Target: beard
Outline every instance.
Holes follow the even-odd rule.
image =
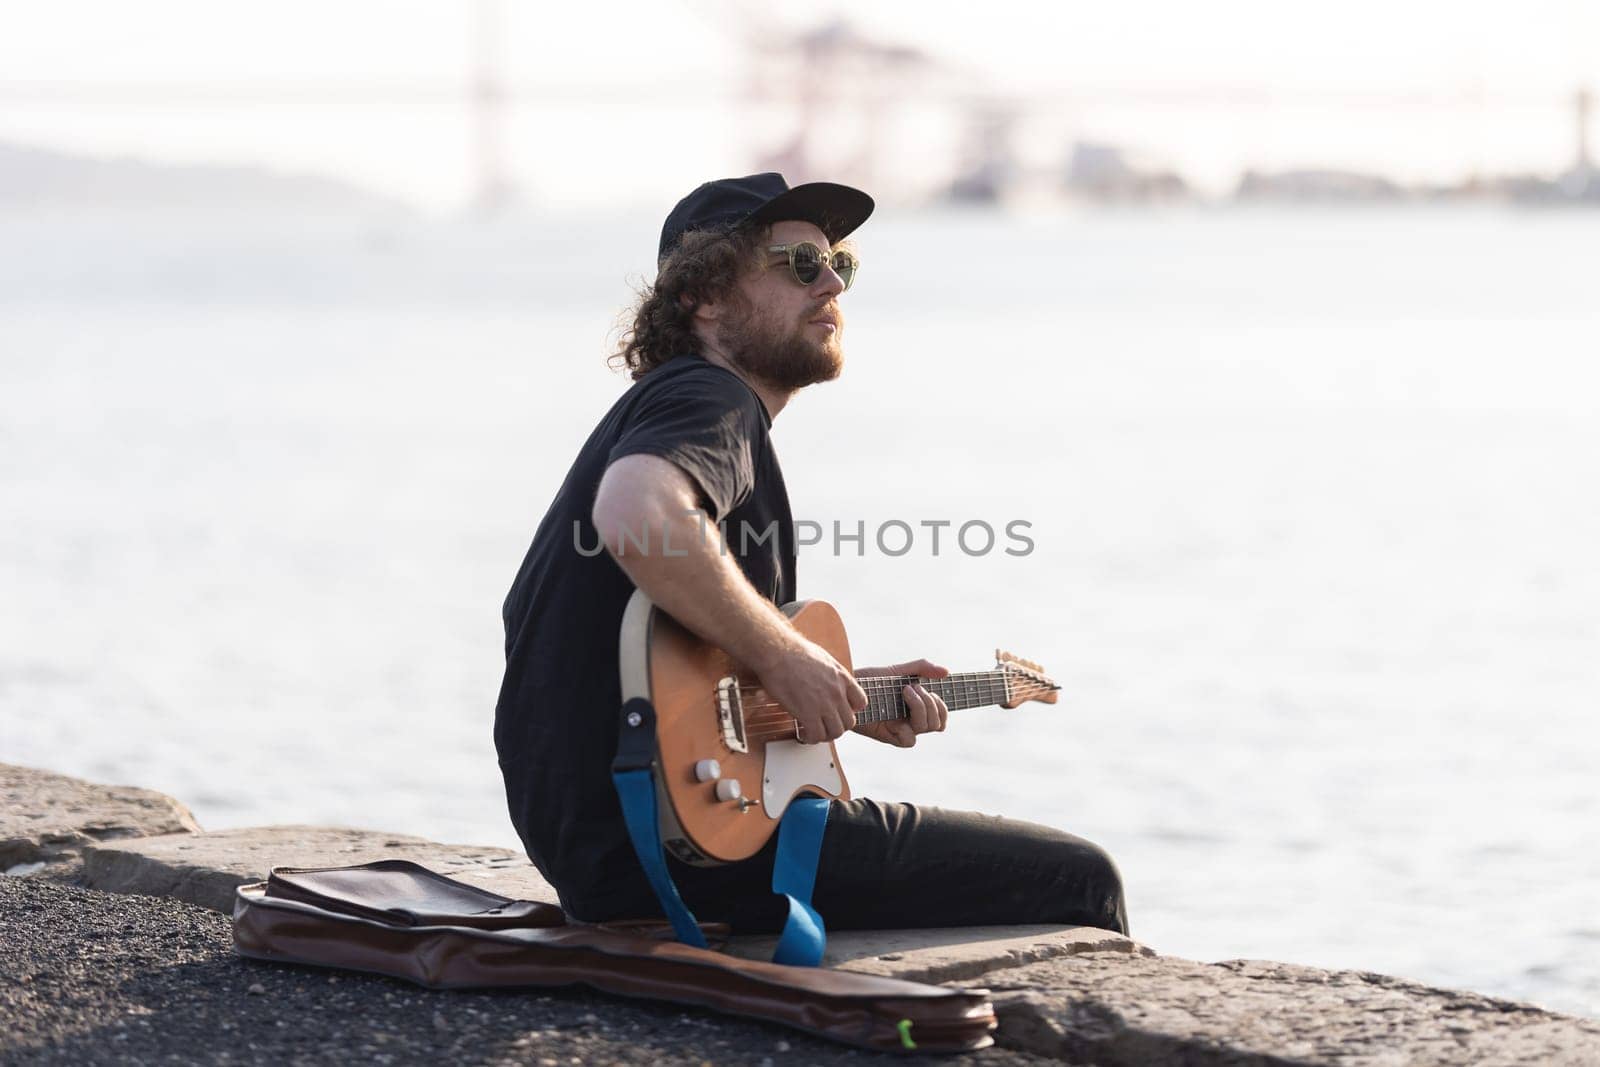
[[[719,339],[730,360],[750,375],[777,389],[793,392],[810,385],[833,380],[839,376],[843,366],[842,337],[844,322],[836,304],[826,302],[808,309],[792,327],[771,320],[750,303],[733,306],[719,327]],[[807,336],[808,322],[826,309],[837,324],[835,330],[820,339]]]

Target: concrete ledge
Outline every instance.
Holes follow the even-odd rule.
[[[1108,952],[1126,955],[1155,956],[1153,950],[1114,932],[1089,927],[1021,926],[830,932],[822,965],[838,969],[932,983],[978,982],[991,972],[1039,961],[1088,952]],[[727,950],[730,954],[755,959],[770,959],[778,941],[776,937],[734,938]]]
[[[556,902],[555,892],[525,857],[505,849],[442,844],[415,837],[363,830],[299,826],[279,826],[190,834],[180,834],[103,843],[84,848],[81,881],[87,888],[176,898],[231,915],[236,886],[265,879],[273,866],[315,867],[355,865],[382,859],[407,859],[444,874],[513,898]]]
[[[557,902],[555,891],[523,856],[503,849],[441,844],[414,837],[360,830],[301,826],[277,826],[115,841],[84,847],[81,883],[91,889],[175,898],[230,915],[237,885],[263,880],[273,866],[319,867],[353,865],[386,858],[411,860],[440,873],[516,899]],[[826,965],[867,973],[937,982],[980,978],[992,970],[1089,950],[1152,954],[1150,950],[1111,932],[1083,928],[1034,926],[842,932],[830,936]],[[734,938],[727,951],[747,958],[770,959],[777,938]]]

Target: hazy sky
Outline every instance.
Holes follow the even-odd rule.
[[[522,92],[505,127],[506,154],[515,178],[537,204],[655,202],[708,176],[747,169],[754,145],[773,146],[790,126],[798,68],[744,46],[844,15],[873,39],[916,46],[945,64],[941,85],[1025,102],[1012,131],[1026,163],[1052,165],[1076,137],[1120,142],[1218,187],[1245,167],[1329,164],[1385,170],[1405,178],[1454,178],[1474,169],[1558,170],[1570,163],[1575,137],[1570,97],[1579,84],[1600,85],[1600,4],[1571,0],[1348,0],[1318,6],[1256,0],[1136,0],[1091,4],[985,0],[983,4],[892,0],[781,5],[689,0],[565,3],[502,1],[497,46],[506,79]],[[473,186],[473,128],[465,99],[478,7],[466,0],[228,3],[215,0],[56,0],[46,5],[13,0],[0,7],[0,139],[163,160],[244,162],[339,175],[434,207],[458,204]],[[821,122],[841,160],[859,161],[864,137],[877,146],[871,173],[886,187],[912,189],[949,164],[970,125],[923,81],[882,82],[879,125],[868,129],[853,115]],[[837,75],[823,90],[851,102],[873,91],[864,78]]]

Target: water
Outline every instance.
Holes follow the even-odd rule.
[[[1596,420],[1599,220],[1586,215],[1443,212],[1118,214],[1018,221],[980,215],[881,217],[863,233],[864,273],[846,302],[850,364],[844,381],[803,394],[775,423],[797,516],[867,529],[863,555],[825,543],[801,555],[800,590],[840,605],[860,664],[927,655],[961,669],[983,668],[996,644],[1041,661],[1065,686],[1060,705],[969,711],[907,753],[848,738],[842,752],[857,791],[1050,821],[1103,843],[1123,866],[1135,933],[1163,952],[1201,959],[1260,957],[1395,973],[1600,1015],[1600,862],[1595,847],[1600,614],[1600,432]],[[582,437],[623,383],[603,367],[608,328],[653,249],[653,219],[575,220],[506,228],[118,224],[9,218],[0,233],[0,759],[172,792],[210,828],[297,821],[365,826],[512,847],[489,733],[500,670],[499,604],[532,530]],[[1032,554],[970,556],[919,536],[904,557],[879,552],[871,533],[889,520],[1029,521]]]

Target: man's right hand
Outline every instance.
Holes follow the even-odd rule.
[[[798,722],[800,739],[807,744],[833,741],[855,726],[855,712],[865,709],[868,701],[865,693],[852,674],[819,645],[796,635],[797,640],[774,662],[758,672],[763,688]]]

